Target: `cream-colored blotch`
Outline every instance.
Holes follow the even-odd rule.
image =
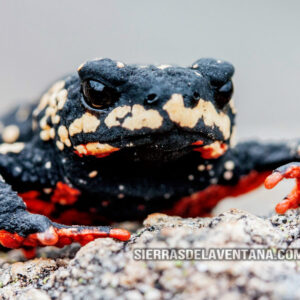
[[[87,133],[95,132],[99,126],[100,124],[100,120],[95,116],[89,113],[84,113],[81,118],[75,119],[69,127],[69,130],[70,136],[74,136],[74,135],[82,132]]]
[[[199,100],[197,105],[193,108],[186,108],[184,105],[184,100],[182,94],[173,94],[169,101],[162,108],[167,111],[170,119],[182,127],[194,128],[200,119],[202,119],[205,125],[213,127],[216,126],[223,133],[224,139],[228,139],[230,136],[230,128],[231,124],[230,119],[224,112],[218,112],[214,106],[210,101],[206,101],[202,99]]]
[[[15,125],[10,125],[6,127],[3,130],[2,134],[2,138],[5,143],[12,143],[16,142],[19,137],[20,133],[19,127]]]

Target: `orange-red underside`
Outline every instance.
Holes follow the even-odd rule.
[[[10,233],[4,230],[0,230],[0,241],[3,246],[10,248],[17,248],[24,247],[30,249],[38,246],[53,245],[60,247],[70,244],[73,242],[78,242],[83,245],[99,237],[110,237],[122,240],[128,240],[131,236],[126,230],[118,229],[112,229],[110,233],[102,232],[98,231],[94,228],[90,229],[84,229],[79,231],[75,228],[59,228],[50,227],[48,231],[44,233],[39,233],[31,234],[26,237],[22,237],[17,234]],[[259,173],[253,170],[249,175],[245,176],[234,186],[229,186],[213,185],[188,197],[185,197],[178,201],[171,210],[165,212],[172,215],[178,215],[186,217],[194,217],[208,215],[214,206],[222,199],[229,196],[237,196],[248,192],[256,188],[263,183],[266,177],[270,172]],[[51,197],[52,202],[45,202],[39,199],[40,193],[35,191],[31,191],[20,195],[26,203],[30,212],[43,214],[49,216],[54,212],[59,193],[65,198],[69,191],[71,198],[70,203],[74,203],[74,199],[80,194],[68,186],[60,184]],[[67,224],[76,224],[79,219],[81,224],[91,221],[88,213],[83,212],[79,212],[74,209],[69,209],[62,214],[57,221]],[[34,256],[34,252],[30,250],[24,253],[29,257]]]
[[[211,211],[218,203],[218,202],[226,197],[236,197],[242,194],[249,192],[254,189],[258,187],[263,183],[265,179],[271,172],[268,171],[260,173],[256,171],[252,171],[247,175],[243,176],[237,184],[238,185],[232,186],[212,185],[202,191],[194,193],[190,196],[183,198],[176,203],[172,209],[166,211],[167,214],[178,215],[184,217],[194,217],[205,216],[209,215]]]

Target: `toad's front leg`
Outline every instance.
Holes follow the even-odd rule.
[[[70,244],[73,242],[77,242],[83,245],[97,238],[106,237],[114,238],[120,240],[125,241],[129,239],[130,235],[128,231],[121,229],[113,229],[107,226],[88,227],[76,225],[77,226],[67,226],[53,222],[43,215],[29,213],[26,209],[26,205],[16,192],[15,193],[2,177],[0,183],[0,244],[8,248],[23,248],[31,249],[40,246],[53,246],[62,247]]]
[[[272,174],[267,177],[265,181],[265,186],[267,189],[271,189],[277,185],[282,179],[286,178],[290,179],[291,178],[296,178],[296,184],[295,186],[288,196],[285,197],[284,200],[277,204],[276,208],[276,212],[280,214],[284,214],[288,209],[298,208],[300,204],[300,162],[292,162],[278,168],[274,170]]]

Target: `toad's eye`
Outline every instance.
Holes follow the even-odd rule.
[[[117,101],[119,97],[119,93],[113,88],[107,86],[100,82],[92,80],[87,80],[82,83],[82,89],[85,101],[87,105],[95,109],[102,109],[106,108],[110,106]]]
[[[233,85],[231,81],[228,81],[227,83],[217,89],[216,93],[215,98],[219,107],[220,108],[222,109],[230,100],[233,93]]]

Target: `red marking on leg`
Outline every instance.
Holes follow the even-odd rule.
[[[266,177],[270,172],[259,173],[255,171],[251,171],[248,175],[242,177],[238,183],[234,186],[228,186],[214,185],[210,186],[204,190],[193,194],[178,201],[172,209],[165,212],[168,214],[177,215],[187,217],[207,216],[211,211],[215,207],[219,201],[226,197],[236,197],[240,195],[248,192],[260,186],[264,181]]]
[[[292,179],[290,178],[295,178],[296,180],[296,184],[292,191],[290,193],[284,200],[277,204],[275,209],[278,214],[283,214],[289,209],[294,209],[299,207],[300,203],[300,166],[296,165],[289,166],[286,170],[282,171],[279,170],[274,172],[269,176],[266,178],[265,182],[265,186],[267,189],[271,189],[275,187],[283,178]]]
[[[51,201],[54,203],[58,203],[62,205],[71,205],[75,203],[78,199],[79,195],[81,194],[79,190],[72,188],[66,184],[62,182],[58,182],[56,186],[56,188],[52,196],[51,197]]]
[[[19,248],[22,244],[24,240],[24,237],[20,236],[17,234],[11,233],[4,230],[0,230],[0,244],[7,248]]]
[[[277,185],[284,177],[283,176],[280,172],[274,172],[266,178],[264,184],[267,189],[271,189]]]
[[[41,195],[41,193],[37,191],[29,191],[24,193],[20,193],[19,195],[23,200],[27,206],[27,210],[32,213],[41,214],[49,217],[54,211],[56,206],[52,203],[47,202],[39,199]]]
[[[278,214],[283,214],[289,209],[295,209],[299,207],[300,201],[300,179],[298,178],[296,178],[296,184],[292,191],[290,193],[284,200],[277,204],[275,209]]]
[[[45,231],[46,232],[37,233],[36,236],[37,238],[43,245],[50,246],[57,244],[59,237],[55,229],[52,226]]]
[[[201,153],[201,157],[205,159],[214,159],[218,158],[224,154],[227,150],[228,149],[228,145],[224,143],[216,142],[212,143],[212,144],[196,148],[193,149],[193,151],[196,151]]]
[[[24,255],[26,259],[33,259],[36,255],[36,248],[32,248],[28,247],[29,248],[22,248],[23,255]]]
[[[109,232],[103,231],[96,227],[90,227],[84,228],[77,226],[68,227],[64,228],[58,228],[51,226],[44,232],[37,233],[31,234],[26,237],[23,237],[15,233],[11,233],[4,230],[0,230],[0,242],[4,247],[11,248],[24,248],[31,249],[40,246],[50,246],[63,247],[72,243],[77,242],[83,245],[98,238],[113,238],[122,241],[126,241],[130,239],[130,234],[127,230],[121,229],[111,229]]]

